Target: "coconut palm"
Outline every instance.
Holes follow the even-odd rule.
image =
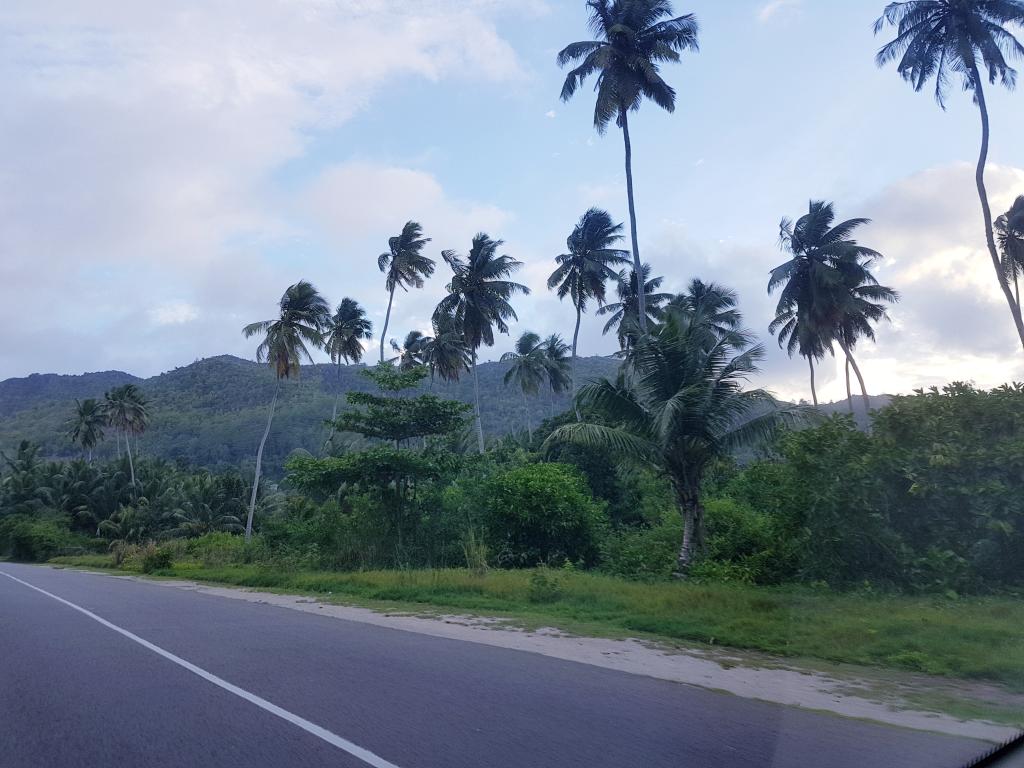
[[[780,224],[780,248],[791,257],[771,272],[768,287],[769,294],[781,288],[780,298],[769,331],[777,336],[781,348],[784,344],[791,357],[795,351],[808,360],[813,403],[817,405],[814,364],[831,351],[833,340],[844,346],[845,342],[837,338],[837,331],[852,287],[876,283],[868,268],[882,254],[859,244],[850,237],[855,230],[868,223],[869,219],[855,218],[836,224],[833,204],[821,201],[810,201],[808,212],[794,222],[785,217]],[[848,360],[853,356],[848,349],[843,349]]]
[[[627,460],[644,462],[670,480],[685,528],[677,559],[677,575],[688,571],[703,544],[703,507],[701,501],[701,481],[710,463],[736,450],[770,438],[776,428],[794,417],[793,409],[779,409],[770,394],[760,389],[744,390],[747,379],[757,373],[764,349],[742,343],[747,334],[731,334],[708,343],[714,333],[703,316],[678,311],[667,314],[664,322],[647,334],[640,334],[629,349],[617,381],[601,380],[581,387],[578,399],[595,421],[563,425],[546,440],[545,448],[564,441],[616,453]]]
[[[996,238],[1000,251],[1003,268],[1007,281],[1012,280],[1014,287],[1014,299],[1019,309],[1021,305],[1020,288],[1019,281],[1024,272],[1024,195],[1017,197],[1009,210],[997,218],[995,222],[995,228]]]
[[[433,339],[414,329],[407,334],[401,346],[392,338],[391,343],[392,350],[398,355],[388,362],[397,362],[400,370],[407,371],[425,364],[424,358],[426,345]]]
[[[95,399],[89,398],[84,400],[75,399],[75,413],[70,422],[69,436],[72,441],[80,445],[87,456],[87,460],[91,465],[94,447],[104,439],[104,426],[108,424],[107,414],[103,404]]]
[[[312,284],[306,281],[300,281],[286,289],[279,303],[279,313],[276,319],[251,323],[242,329],[246,339],[259,334],[262,338],[256,350],[256,362],[267,363],[274,372],[277,383],[269,409],[267,423],[257,451],[255,470],[245,531],[246,541],[250,540],[261,472],[263,451],[270,432],[282,381],[299,376],[302,358],[313,362],[310,349],[325,346],[325,335],[331,330],[331,317],[329,305]]]
[[[738,309],[738,297],[735,291],[715,283],[706,283],[695,277],[684,292],[672,298],[666,307],[667,311],[701,315],[714,338],[724,338],[734,334],[743,334],[742,317]],[[738,337],[737,342],[745,341]]]
[[[569,357],[570,353],[570,347],[559,334],[550,334],[542,343],[544,355],[549,396],[550,416],[554,418],[554,395],[567,391],[572,385],[572,381]]]
[[[149,417],[146,399],[135,384],[126,384],[108,391],[105,395],[104,409],[108,422],[119,434],[124,436],[129,467],[131,487],[135,488],[136,482],[133,455],[131,449],[131,437],[141,435],[148,425]]]
[[[531,331],[526,331],[517,340],[514,351],[503,354],[500,361],[512,363],[503,379],[505,386],[515,383],[520,389],[523,399],[524,421],[528,437],[532,440],[532,426],[526,396],[538,393],[547,376],[548,369],[545,348],[539,335]]]
[[[372,322],[366,317],[366,313],[356,300],[347,297],[342,299],[330,321],[324,337],[324,347],[331,360],[335,364],[339,388],[333,405],[330,432],[325,443],[325,448],[332,441],[335,432],[334,423],[337,417],[337,409],[340,397],[341,367],[343,362],[347,365],[360,362],[364,353],[363,341],[372,339]]]
[[[607,280],[618,280],[618,271],[612,267],[629,263],[627,252],[613,247],[621,238],[622,224],[614,224],[608,212],[592,207],[581,218],[567,239],[567,253],[556,257],[557,267],[548,280],[548,289],[557,291],[559,299],[570,297],[576,311],[576,319],[572,343],[572,355],[571,378],[573,397],[576,390],[576,362],[581,318],[590,300],[595,300],[599,306],[605,304]]]
[[[894,61],[900,74],[918,92],[934,77],[936,100],[943,109],[950,78],[958,76],[964,90],[972,93],[980,114],[982,134],[975,179],[982,210],[987,245],[998,282],[1007,302],[1021,342],[1024,347],[1024,319],[1010,287],[995,242],[991,210],[985,184],[985,175],[990,139],[990,126],[982,70],[986,70],[989,83],[993,85],[998,81],[1009,90],[1014,88],[1017,73],[1007,62],[1007,58],[1024,58],[1024,47],[1007,28],[1008,24],[1024,25],[1024,2],[1020,0],[909,0],[889,4],[875,24],[875,34],[879,33],[887,26],[896,27],[897,37],[881,48],[876,57],[879,67]]]
[[[464,258],[451,250],[442,251],[442,256],[454,273],[447,287],[448,294],[439,303],[434,314],[435,321],[449,315],[453,317],[471,354],[471,366],[474,378],[475,414],[479,450],[482,454],[485,448],[483,436],[477,368],[478,352],[481,345],[493,346],[495,328],[501,333],[508,333],[507,321],[518,319],[510,301],[514,295],[530,293],[526,286],[505,279],[521,267],[521,263],[506,255],[499,255],[498,250],[504,243],[500,240],[494,240],[483,232],[474,236],[468,256]]]
[[[692,14],[672,18],[671,3],[666,0],[589,0],[590,26],[598,39],[571,43],[557,55],[559,67],[576,64],[566,77],[561,92],[562,101],[568,101],[591,75],[596,76],[596,99],[593,125],[602,136],[613,118],[623,133],[628,204],[630,217],[634,272],[642,271],[638,244],[632,168],[632,148],[627,115],[638,110],[645,99],[650,99],[670,113],[675,110],[676,92],[660,76],[659,65],[666,62],[679,62],[681,52],[698,49],[698,23]],[[645,310],[645,298],[641,293],[638,297],[640,331],[646,333],[648,316]]]
[[[890,288],[879,284],[868,271],[866,278],[858,285],[849,286],[844,296],[835,330],[836,341],[845,354],[845,373],[848,407],[853,414],[852,395],[850,380],[851,366],[860,385],[865,414],[870,413],[870,401],[863,375],[853,353],[859,340],[865,338],[872,342],[876,340],[873,324],[889,319],[885,305],[899,302],[899,294]]]
[[[642,298],[638,288],[638,282],[635,271],[620,273],[616,288],[618,300],[599,307],[596,314],[610,316],[603,329],[604,335],[616,328],[620,349],[627,350],[638,330],[660,320],[663,316],[665,304],[672,298],[672,294],[656,292],[663,282],[663,277],[650,278],[651,266],[645,263],[642,268],[644,287]],[[638,319],[641,305],[646,316],[643,324]]]
[[[407,221],[399,235],[389,239],[389,251],[381,254],[378,258],[378,268],[386,275],[385,286],[390,295],[380,343],[380,361],[384,362],[384,347],[396,288],[400,287],[407,292],[409,286],[422,289],[426,279],[433,274],[436,262],[422,254],[423,248],[430,242],[430,238],[423,237],[421,224],[413,221]]]
[[[426,337],[422,351],[423,362],[430,370],[432,383],[435,377],[450,383],[459,380],[462,373],[469,370],[472,360],[471,352],[467,347],[456,319],[450,315],[440,315],[433,318],[434,337]]]

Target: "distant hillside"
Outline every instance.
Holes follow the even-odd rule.
[[[274,377],[267,367],[228,355],[201,360],[145,380],[117,371],[72,376],[40,375],[0,382],[0,450],[9,450],[24,438],[41,444],[46,456],[67,457],[77,455],[66,434],[75,398],[102,397],[106,389],[133,381],[150,401],[151,425],[141,441],[141,453],[213,468],[250,464],[265,424],[266,410],[274,391]],[[330,417],[336,396],[350,390],[370,390],[370,382],[358,373],[366,366],[336,366],[304,366],[299,380],[284,382],[274,428],[266,449],[265,464],[272,473],[278,472],[286,457],[295,449],[319,450],[327,434],[323,422]],[[484,432],[492,438],[523,429],[523,400],[518,390],[505,387],[502,381],[508,363],[482,363],[479,370]],[[568,409],[568,398],[543,395],[528,400],[534,426],[551,413]],[[618,362],[607,357],[580,358],[578,368],[580,381],[613,374]],[[434,384],[434,393],[472,403],[472,377],[466,376],[455,385]],[[112,456],[116,448],[111,434],[96,457]]]

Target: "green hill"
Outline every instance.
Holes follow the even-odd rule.
[[[39,374],[0,382],[0,450],[9,450],[22,438],[38,442],[49,457],[69,457],[77,454],[66,433],[75,398],[102,397],[105,390],[131,381],[138,385],[150,402],[151,423],[140,444],[141,453],[212,468],[250,464],[265,424],[267,406],[274,392],[274,377],[267,367],[229,355],[201,360],[145,380],[117,371],[70,376]],[[337,396],[352,390],[368,390],[371,384],[358,372],[365,366],[305,366],[299,379],[284,383],[272,434],[267,444],[265,464],[275,474],[287,456],[297,448],[318,452],[327,434],[323,421],[330,417]],[[508,363],[482,363],[479,370],[484,432],[492,438],[522,429],[524,415],[522,395],[502,382]],[[527,400],[533,423],[569,407],[568,398],[543,395]],[[577,361],[580,381],[613,374],[618,361],[595,356]],[[472,403],[472,378],[468,376],[453,385],[433,384],[434,393]],[[97,459],[115,454],[114,436],[110,435],[97,454]]]

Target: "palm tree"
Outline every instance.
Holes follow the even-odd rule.
[[[554,395],[563,393],[571,386],[573,380],[570,376],[570,364],[569,360],[570,348],[559,334],[551,334],[543,342],[544,356],[549,395],[550,417],[554,418]]]
[[[524,420],[528,437],[532,441],[532,426],[526,396],[537,394],[547,375],[548,367],[544,345],[539,335],[531,331],[526,331],[517,340],[514,351],[503,354],[500,360],[512,363],[504,377],[505,386],[515,383],[519,387],[523,398]]]
[[[385,286],[390,295],[380,345],[380,361],[384,363],[384,347],[396,288],[400,287],[407,291],[409,286],[422,289],[426,278],[433,274],[436,262],[422,254],[423,248],[430,242],[430,238],[423,238],[421,224],[409,220],[404,226],[400,235],[389,239],[389,251],[381,254],[378,258],[378,266],[381,272],[386,274]]]
[[[339,304],[335,313],[331,318],[324,339],[325,350],[336,367],[339,389],[333,405],[330,432],[324,444],[325,448],[332,440],[335,432],[334,423],[337,417],[337,409],[340,397],[341,369],[342,361],[347,365],[360,362],[364,353],[362,341],[372,339],[372,322],[366,317],[366,313],[356,300],[346,297]]]
[[[572,391],[574,397],[576,390],[576,364],[579,332],[582,314],[586,311],[587,301],[596,300],[599,305],[605,305],[606,283],[609,279],[618,280],[618,272],[612,267],[628,263],[627,252],[611,247],[621,239],[622,224],[614,224],[608,212],[592,207],[581,218],[567,239],[567,253],[556,257],[557,267],[548,280],[548,289],[557,291],[559,299],[570,297],[577,312],[572,343]]]
[[[134,490],[136,484],[135,477],[134,462],[131,450],[131,436],[141,435],[148,425],[149,417],[146,401],[137,386],[133,384],[127,384],[106,392],[103,409],[109,424],[124,436],[130,472],[131,486]]]
[[[639,293],[636,272],[631,270],[628,275],[620,273],[616,289],[619,300],[599,307],[597,311],[597,315],[611,315],[603,329],[604,334],[616,328],[620,348],[624,350],[628,349],[637,330],[660,320],[664,312],[664,306],[673,296],[668,293],[655,293],[664,281],[662,277],[650,278],[651,266],[644,263],[642,270],[644,285],[643,294]],[[641,306],[645,316],[642,323],[638,320]]]
[[[794,222],[784,217],[780,224],[780,248],[792,257],[771,272],[768,287],[769,294],[781,287],[781,295],[768,331],[777,333],[780,347],[785,344],[790,357],[795,351],[808,360],[813,403],[818,404],[815,382],[814,362],[823,358],[831,350],[833,341],[837,341],[853,365],[852,354],[837,334],[852,287],[876,283],[868,268],[882,254],[859,244],[849,236],[859,227],[869,223],[869,219],[855,218],[834,225],[835,217],[832,203],[811,200],[808,212]]]
[[[398,356],[388,362],[398,362],[400,370],[407,371],[425,364],[424,354],[426,345],[433,339],[417,330],[409,331],[401,347],[393,338],[390,343],[393,350]]]
[[[434,337],[426,337],[422,349],[422,361],[430,370],[432,383],[436,377],[443,381],[451,383],[459,380],[462,373],[469,370],[472,362],[472,357],[455,318],[450,315],[444,314],[433,317]]]
[[[106,411],[102,403],[95,399],[90,398],[82,400],[75,399],[75,412],[70,424],[69,436],[72,441],[81,445],[83,452],[87,454],[87,460],[91,465],[93,450],[98,443],[104,439],[104,426],[108,423]]]
[[[1007,57],[1024,57],[1024,46],[1005,28],[1009,24],[1024,25],[1024,2],[1020,0],[910,0],[889,4],[875,24],[876,35],[888,25],[896,27],[897,37],[882,47],[875,58],[879,67],[895,61],[899,74],[920,92],[929,80],[935,79],[934,95],[940,107],[945,108],[945,98],[950,76],[959,76],[964,90],[972,92],[981,117],[982,138],[975,180],[982,209],[987,246],[997,279],[1006,299],[1021,342],[1024,347],[1024,319],[1010,287],[996,248],[991,211],[984,179],[990,142],[990,124],[981,69],[986,69],[989,83],[994,85],[998,81],[1009,90],[1015,86],[1016,72],[1007,62]]]
[[[436,307],[434,320],[448,316],[453,317],[471,354],[471,365],[474,377],[475,413],[479,449],[482,454],[485,450],[482,426],[477,368],[478,351],[481,345],[493,346],[495,328],[501,333],[508,333],[507,320],[518,320],[510,301],[516,293],[529,294],[527,286],[507,280],[510,275],[521,267],[521,263],[506,255],[498,255],[498,250],[504,243],[500,240],[493,240],[483,232],[474,236],[468,257],[464,258],[450,250],[443,251],[442,256],[454,273],[447,289],[448,293]]]
[[[276,319],[256,322],[245,326],[242,332],[246,338],[261,334],[262,338],[256,350],[256,362],[266,362],[274,372],[277,382],[270,405],[266,427],[259,444],[245,532],[246,541],[250,540],[261,472],[263,451],[270,432],[282,380],[299,376],[302,357],[313,363],[309,346],[320,348],[325,345],[325,335],[331,328],[330,306],[313,285],[306,281],[300,281],[286,289],[279,303],[279,314]]]
[[[1024,272],[1024,195],[1017,197],[1009,210],[997,218],[995,222],[995,231],[1002,258],[1003,271],[1008,281],[1012,279],[1014,287],[1014,299],[1019,309],[1021,302],[1019,281]]]
[[[743,390],[747,379],[757,373],[763,347],[744,344],[745,333],[717,338],[704,317],[677,310],[668,314],[663,323],[646,335],[639,335],[628,352],[617,381],[601,380],[582,387],[578,398],[596,421],[563,425],[546,440],[545,448],[563,441],[617,453],[627,460],[641,461],[669,479],[685,526],[677,560],[677,575],[685,575],[703,546],[703,507],[701,501],[701,483],[706,469],[715,460],[741,448],[769,438],[779,425],[792,418],[793,410],[779,409],[773,398],[762,389]]]
[[[735,291],[715,283],[706,283],[695,277],[684,292],[672,298],[665,309],[670,312],[681,312],[692,315],[702,315],[708,328],[716,338],[724,338],[731,335],[744,333],[742,326],[742,317],[738,309],[738,297]],[[753,340],[747,339],[748,344]]]
[[[850,372],[851,366],[856,375],[860,386],[865,415],[870,412],[870,400],[862,373],[853,354],[856,344],[862,337],[874,342],[876,339],[873,324],[889,318],[884,304],[898,303],[900,297],[897,292],[888,287],[879,284],[868,272],[866,277],[861,284],[851,286],[843,296],[844,300],[835,332],[836,340],[845,355],[845,375],[848,405],[851,413],[853,412]]]
[[[599,39],[572,43],[559,52],[557,60],[560,67],[573,63],[578,65],[568,73],[561,91],[562,101],[568,101],[591,75],[596,75],[596,101],[593,125],[602,136],[612,120],[622,129],[625,149],[625,164],[634,271],[642,271],[638,243],[632,169],[632,148],[627,114],[638,110],[646,97],[670,113],[675,110],[676,92],[659,75],[659,63],[679,61],[681,52],[698,50],[698,24],[692,13],[671,19],[672,9],[669,0],[588,0],[591,29]],[[647,315],[645,311],[645,298],[641,293],[638,297],[640,331],[647,332]]]

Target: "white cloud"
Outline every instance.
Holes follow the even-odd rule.
[[[782,12],[798,8],[802,5],[802,0],[771,0],[758,8],[757,16],[760,22],[765,23],[777,16]]]
[[[549,111],[545,113],[545,116],[550,119],[554,119],[557,115],[556,111],[554,110],[549,110]]]
[[[199,317],[199,308],[187,302],[171,302],[157,305],[148,311],[149,316],[156,325],[178,325],[191,322]]]
[[[203,306],[205,312],[190,321],[187,360],[201,354],[247,351],[236,331],[241,322],[266,313],[266,300],[309,263],[282,263],[272,255],[300,237],[275,189],[272,173],[305,153],[311,133],[338,125],[364,108],[378,90],[397,80],[465,79],[508,82],[525,77],[519,59],[497,30],[496,15],[521,7],[515,0],[362,0],[340,3],[317,0],[183,0],[173,3],[138,3],[127,0],[42,0],[0,4],[0,217],[0,324],[10,325],[30,311],[35,296],[61,297],[46,332],[107,336],[130,317],[157,322],[182,315],[159,308],[173,302]],[[89,367],[116,366],[147,374],[181,361],[167,356],[153,361],[142,341],[88,346],[95,351]],[[78,367],[47,343],[0,350],[0,376]],[[535,0],[526,12],[542,15],[547,5]]]

